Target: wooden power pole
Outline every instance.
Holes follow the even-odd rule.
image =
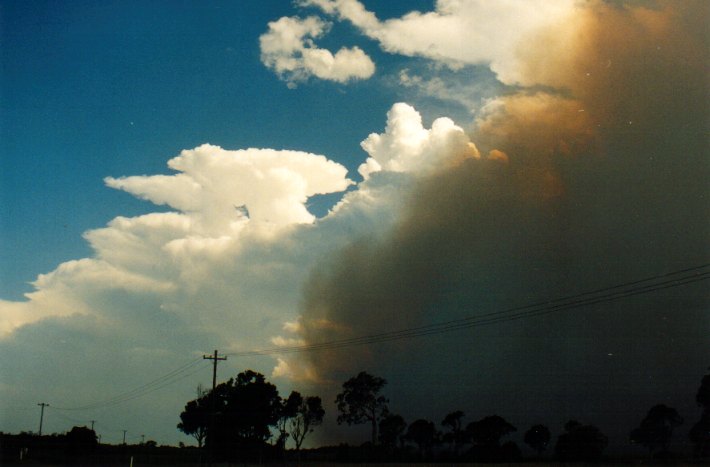
[[[215,350],[213,355],[203,355],[203,359],[212,360],[213,362],[213,369],[212,390],[211,394],[210,427],[208,433],[212,438],[209,444],[209,462],[211,466],[213,459],[214,433],[214,425],[216,409],[216,393],[215,395],[216,383],[217,367],[218,361],[223,360],[221,361],[227,360],[227,356],[218,356],[218,350]]]
[[[42,434],[43,420],[44,408],[50,405],[47,403],[39,403],[36,405],[41,406],[41,414],[39,428],[39,436],[43,435]]]

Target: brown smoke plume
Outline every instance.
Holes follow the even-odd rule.
[[[595,1],[586,4],[572,22],[540,33],[521,48],[525,89],[498,99],[477,122],[472,137],[483,154],[493,152],[498,160],[468,160],[459,167],[445,170],[421,182],[394,230],[385,241],[362,238],[315,271],[305,292],[302,313],[303,336],[310,344],[449,320],[576,293],[707,262],[710,214],[708,196],[707,24],[709,9],[707,1],[608,3]],[[313,354],[308,357],[323,381],[338,383],[364,369],[390,379],[390,399],[409,421],[425,415],[438,422],[446,412],[460,407],[473,417],[498,411],[520,427],[541,419],[556,429],[569,418],[580,417],[601,425],[615,418],[621,434],[627,432],[639,415],[663,395],[691,400],[692,386],[706,366],[707,297],[700,284],[633,300],[616,302],[584,310],[439,336]]]

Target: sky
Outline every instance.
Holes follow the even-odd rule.
[[[103,441],[154,439],[160,443],[192,442],[175,428],[182,407],[211,381],[211,365],[201,357],[217,349],[229,359],[219,364],[220,381],[248,368],[263,372],[286,396],[291,389],[323,396],[329,416],[313,443],[366,441],[368,429],[334,427],[336,393],[347,378],[365,370],[385,378],[392,409],[411,421],[424,417],[440,422],[449,411],[464,410],[467,423],[497,413],[523,431],[542,422],[558,435],[569,418],[598,425],[619,449],[652,405],[661,402],[676,407],[686,420],[681,439],[699,415],[693,396],[708,365],[709,302],[705,280],[709,259],[707,31],[708,5],[701,1],[396,1],[320,0],[248,2],[0,1],[0,400],[0,431],[37,430],[40,402],[46,403],[44,432],[62,432],[93,421]],[[467,319],[601,290],[629,291],[591,303],[424,336],[314,352],[249,355],[249,351],[316,344]]]

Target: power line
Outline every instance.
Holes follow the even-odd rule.
[[[41,403],[36,404],[41,407],[41,412],[39,428],[39,436],[43,435],[42,434],[43,423],[43,419],[45,407],[49,406],[49,404],[43,402]]]
[[[308,344],[229,353],[224,356],[262,356],[338,349],[346,347],[379,343],[426,336],[539,316],[543,315],[621,299],[637,295],[646,294],[665,289],[683,286],[710,278],[710,263],[679,270],[560,298],[478,315],[472,315],[459,319],[382,333],[364,335],[351,338]],[[199,357],[147,383],[108,399],[81,406],[64,408],[52,406],[57,410],[89,410],[112,406],[142,397],[202,371],[203,367],[193,368],[204,359]]]
[[[188,371],[203,361],[199,358],[191,361],[149,382],[108,399],[81,406],[73,407],[52,407],[55,409],[73,411],[98,409],[99,408],[106,407],[118,404],[141,397],[147,394],[161,389],[176,382],[202,371],[203,367]]]
[[[684,269],[586,292],[561,298],[479,315],[474,315],[454,320],[411,328],[338,340],[309,344],[279,347],[257,350],[229,353],[228,356],[258,356],[295,353],[324,350],[329,350],[358,345],[363,345],[431,335],[479,326],[495,324],[507,321],[512,321],[616,300],[633,296],[685,285],[710,278],[710,272],[702,270],[708,268],[710,264],[705,264],[700,266]]]

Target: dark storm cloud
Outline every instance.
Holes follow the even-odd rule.
[[[525,90],[502,98],[478,121],[472,137],[483,154],[494,149],[505,152],[509,161],[471,160],[421,181],[395,228],[385,240],[362,238],[315,271],[305,292],[302,319],[304,339],[312,343],[419,326],[574,294],[709,262],[709,192],[706,23],[709,8],[705,2],[657,2],[650,8],[591,2],[564,29],[573,28],[575,41],[562,43],[556,30],[546,30],[522,49],[526,81],[554,91]],[[695,418],[693,395],[709,359],[707,332],[710,326],[705,282],[541,317],[423,338],[314,354],[309,358],[323,381],[341,382],[363,369],[388,379],[392,407],[410,421],[423,416],[439,422],[449,410],[464,409],[470,421],[496,412],[523,430],[534,422],[548,423],[555,434],[569,418],[595,423],[621,443],[650,406],[660,401],[677,407],[689,420]]]

